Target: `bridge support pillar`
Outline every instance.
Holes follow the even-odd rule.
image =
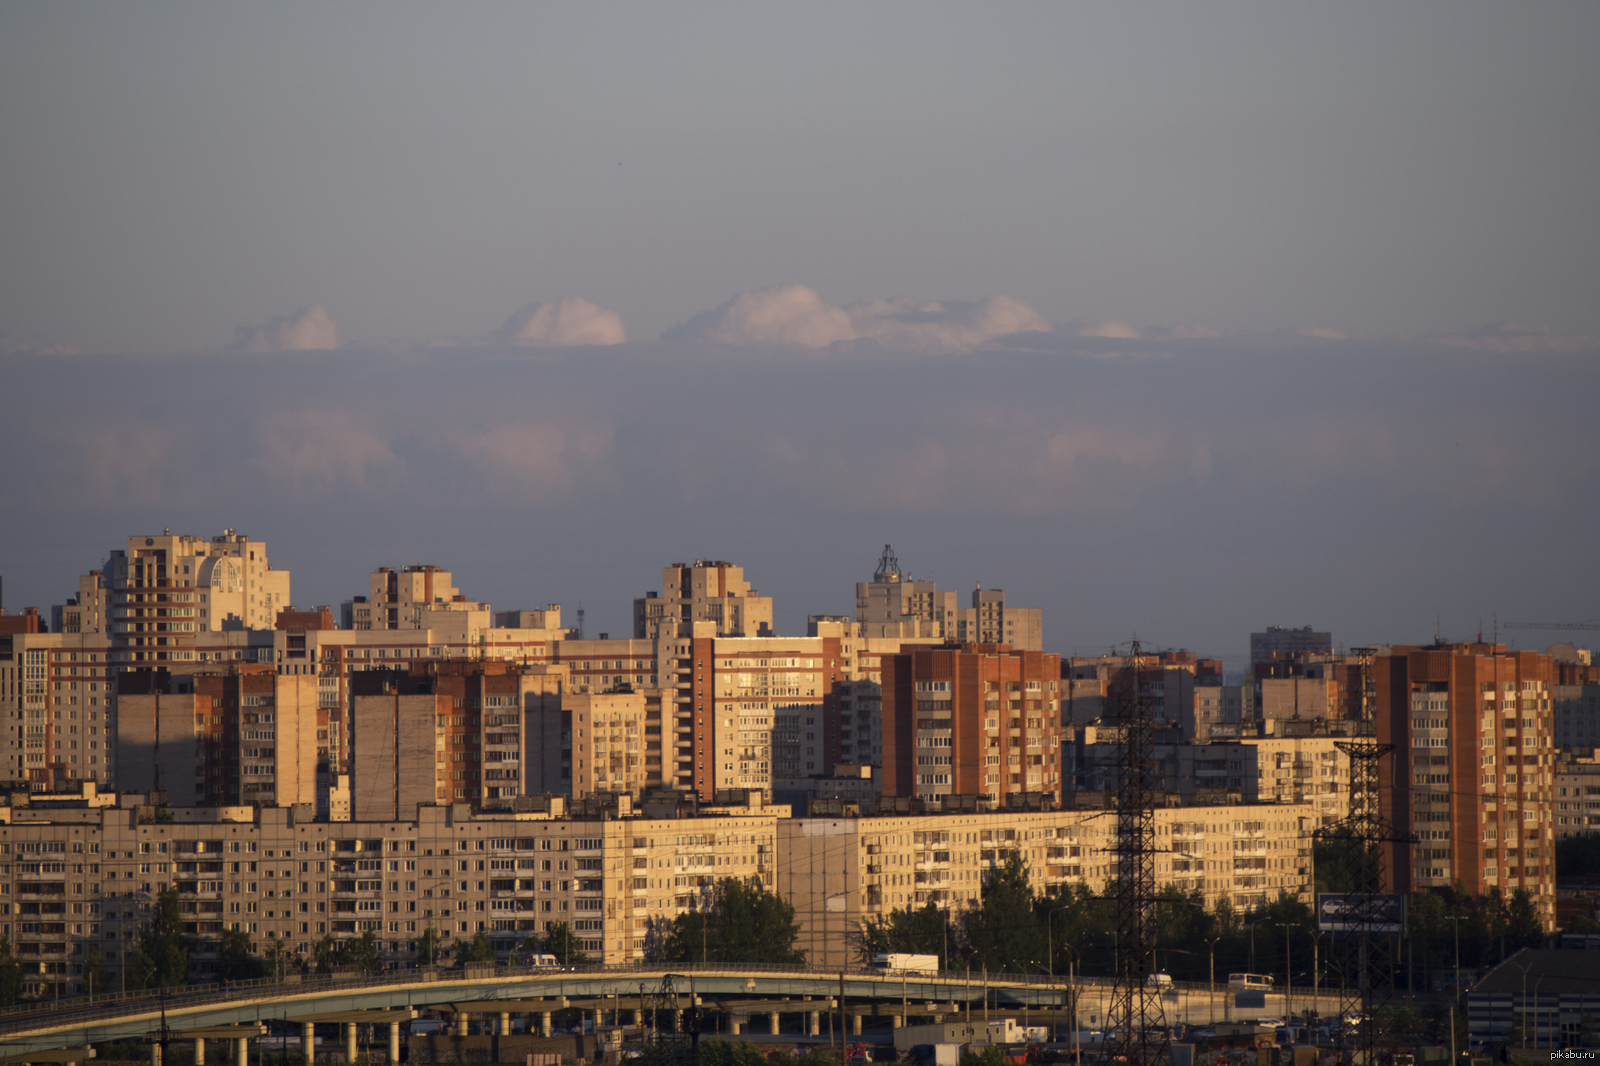
[[[675,1033],[683,1033],[683,1011],[675,1009],[671,1011],[672,1027]]]
[[[313,1066],[315,1059],[315,1024],[311,1022],[301,1022],[301,1047],[303,1059],[305,1066]]]
[[[345,1046],[345,1058],[347,1063],[354,1063],[357,1055],[357,1027],[355,1022],[345,1022],[344,1026]]]
[[[743,1031],[743,1027],[747,1020],[745,1016],[730,1016],[730,1027],[733,1035],[740,1035]]]
[[[162,1066],[163,1054],[161,1043],[157,1042],[151,1045],[151,1057],[152,1066]]]
[[[509,1012],[501,1012],[499,1016],[499,1035],[502,1037],[507,1037],[511,1035],[511,1016]]]
[[[780,1017],[779,1012],[774,1011],[770,1013],[770,1032],[774,1035],[778,1035],[780,1031]]]
[[[388,1059],[391,1064],[399,1063],[400,1059],[400,1028],[398,1022],[391,1022],[388,1026]]]
[[[854,1035],[861,1035],[863,1030],[863,1018],[861,1014],[857,1013],[852,1016],[852,1027]]]
[[[248,1037],[238,1037],[235,1041],[235,1052],[236,1066],[249,1066],[248,1059],[249,1040]]]
[[[820,1012],[814,1010],[809,1012],[808,1027],[808,1035],[815,1036],[820,1035]]]
[[[201,1037],[196,1037],[194,1041],[193,1053],[195,1066],[204,1066],[206,1045],[205,1038]]]
[[[468,1012],[457,1012],[456,1017],[456,1035],[464,1037],[470,1035],[470,1021],[471,1017]]]
[[[551,1036],[552,1024],[552,1012],[548,1011],[543,1011],[540,1016],[540,1030],[542,1036],[547,1037]]]

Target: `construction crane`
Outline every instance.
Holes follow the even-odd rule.
[[[1592,620],[1583,622],[1558,623],[1536,622],[1507,622],[1501,624],[1503,628],[1512,629],[1528,629],[1549,630],[1588,631],[1600,630],[1600,620]]]

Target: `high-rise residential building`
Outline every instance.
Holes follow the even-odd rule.
[[[453,586],[451,573],[435,566],[417,565],[395,569],[382,566],[369,575],[369,595],[356,597],[341,604],[341,627],[350,630],[416,630],[432,628],[452,622],[450,614],[438,617],[441,612],[473,612],[484,616],[476,621],[479,628],[489,628],[492,624],[489,605],[469,601]]]
[[[983,795],[995,799],[1014,793],[1044,793],[1059,799],[1062,787],[1061,765],[1060,656],[1049,653],[1016,651],[1001,645],[951,645],[881,656],[882,694],[883,795],[941,798],[948,795]]]
[[[105,786],[114,781],[115,671],[111,646],[104,634],[44,633],[35,625],[18,632],[0,632],[0,716],[6,727],[0,746],[0,778],[14,789],[49,790],[88,780]],[[9,616],[24,621],[27,616]]]
[[[359,672],[351,676],[351,817],[357,821],[393,818],[423,802],[459,803],[477,807],[523,795],[523,775],[531,746],[526,724],[543,716],[545,700],[559,708],[562,672],[495,661],[421,661],[400,669]]]
[[[1508,652],[1503,644],[1436,644],[1425,646],[1395,646],[1374,659],[1378,740],[1394,747],[1383,772],[1382,809],[1396,827],[1413,833],[1415,844],[1390,843],[1387,869],[1395,892],[1459,885],[1469,892],[1528,890],[1547,927],[1554,922],[1554,761],[1552,691],[1555,674],[1553,659],[1537,652]]]
[[[1553,691],[1554,722],[1557,747],[1570,750],[1592,749],[1600,747],[1600,665],[1593,664],[1591,652],[1563,642],[1546,649],[1554,661],[1557,676]]]
[[[278,674],[270,664],[223,664],[191,672],[131,671],[119,675],[116,743],[119,789],[140,792],[164,791],[171,803],[181,806],[283,806],[316,803],[319,767],[326,776],[330,743],[338,745],[339,716],[320,707],[314,676]]]
[[[1600,834],[1600,757],[1560,753],[1554,771],[1557,840],[1572,836]]]
[[[1253,632],[1250,636],[1251,664],[1269,662],[1276,658],[1288,658],[1300,655],[1329,655],[1333,653],[1332,632],[1314,631],[1309,625],[1298,629],[1271,625],[1263,632]]]
[[[1024,651],[1042,649],[1042,612],[1037,608],[1008,607],[1004,590],[974,588],[969,607],[961,608],[956,592],[939,590],[934,581],[917,581],[904,571],[891,545],[885,545],[870,582],[856,583],[856,633],[866,637],[944,641],[960,643],[1007,644]]]
[[[604,693],[563,693],[559,701],[546,702],[529,720],[529,761],[526,767],[526,792],[558,794],[579,798],[599,792],[626,792],[638,799],[648,790],[663,787],[664,722],[663,709],[672,707],[672,694],[656,690],[629,691],[624,688]]]
[[[1142,653],[1137,660],[1128,655],[1083,656],[1063,660],[1062,707],[1067,725],[1086,725],[1120,713],[1118,703],[1128,692],[1136,671],[1140,684],[1140,694],[1157,727],[1169,724],[1181,728],[1190,739],[1222,720],[1223,674],[1221,661],[1201,658],[1185,650]],[[1218,704],[1202,707],[1197,703],[1203,693]],[[1219,712],[1216,718],[1201,718],[1201,709]]]
[[[675,563],[663,568],[662,593],[647,592],[646,596],[633,601],[633,635],[635,639],[653,639],[668,636],[696,623],[713,623],[717,637],[767,637],[773,635],[772,598],[760,596],[745,578],[743,568],[728,562],[697,560],[691,564]]]

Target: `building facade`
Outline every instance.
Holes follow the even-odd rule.
[[[1391,843],[1388,868],[1396,892],[1460,884],[1469,892],[1527,890],[1548,927],[1554,920],[1554,762],[1552,689],[1555,673],[1551,657],[1535,652],[1508,652],[1503,644],[1396,646],[1375,658],[1378,740],[1394,747],[1384,772],[1383,809],[1394,825],[1411,830],[1415,844]]]

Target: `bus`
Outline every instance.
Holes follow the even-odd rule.
[[[1270,975],[1265,975],[1242,973],[1231,973],[1228,978],[1228,985],[1229,989],[1250,990],[1269,990],[1275,985],[1275,978]]]

